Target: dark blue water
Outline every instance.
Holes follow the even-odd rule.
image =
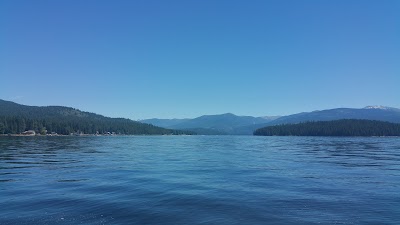
[[[241,136],[133,136],[129,137],[0,137],[0,224],[234,224],[400,224],[400,138],[340,138],[318,137],[263,137]]]

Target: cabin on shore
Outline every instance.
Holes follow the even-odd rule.
[[[33,130],[27,130],[29,131],[25,131],[21,133],[22,135],[31,136],[35,136],[36,134],[37,133]]]

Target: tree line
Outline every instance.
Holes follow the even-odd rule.
[[[400,136],[400,124],[380,121],[370,120],[344,119],[343,120],[327,121],[314,121],[295,124],[285,124],[265,127],[256,130],[253,134],[260,136]]]
[[[119,118],[111,118],[93,113],[81,111],[70,107],[56,106],[47,106],[43,107],[23,105],[8,101],[0,100],[0,134],[19,134],[28,130],[32,130],[39,134],[54,133],[68,135],[72,133],[99,134],[112,133],[130,135],[140,135],[144,134],[148,135],[171,134],[192,134],[194,132],[173,130],[157,127],[153,125],[141,123],[129,119]]]
[[[74,133],[95,134],[97,133],[104,134],[108,132],[113,132],[116,134],[135,135],[144,134],[154,135],[159,134],[194,134],[190,132],[166,129],[147,124],[141,123],[127,119],[117,118],[116,119],[104,117],[100,119],[99,118],[81,117],[72,117],[64,116],[45,118],[29,118],[21,116],[0,116],[0,134],[19,134],[27,130],[33,130],[37,133],[44,134],[53,132],[58,134],[67,135]]]

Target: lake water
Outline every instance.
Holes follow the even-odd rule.
[[[123,137],[0,137],[0,224],[228,224],[400,224],[400,138],[267,137],[238,136],[129,136]]]

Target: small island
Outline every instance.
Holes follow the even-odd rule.
[[[343,120],[325,121],[313,121],[295,124],[284,124],[264,127],[256,130],[253,134],[257,136],[400,136],[400,124],[380,121],[370,120],[348,119],[341,119]]]

